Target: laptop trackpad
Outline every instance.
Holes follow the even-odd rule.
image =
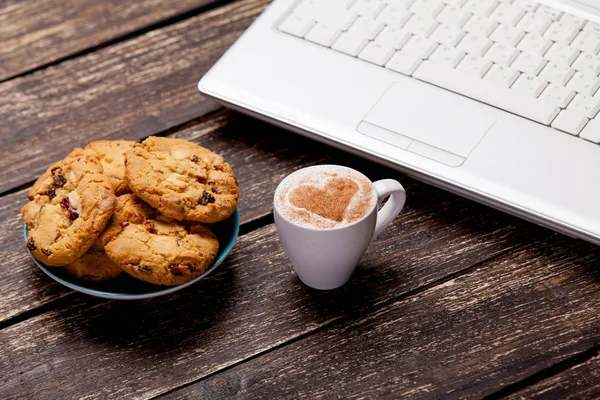
[[[456,96],[425,87],[415,97],[415,91],[405,92],[402,84],[396,83],[390,87],[357,128],[359,132],[390,144],[452,166],[460,166],[496,121],[495,113],[484,106],[457,100]]]

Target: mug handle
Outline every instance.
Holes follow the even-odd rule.
[[[375,240],[382,232],[397,216],[403,209],[406,199],[406,192],[402,185],[397,181],[390,179],[384,179],[373,183],[378,195],[378,205],[386,198],[389,197],[389,198],[385,205],[378,211],[376,225],[372,240]]]

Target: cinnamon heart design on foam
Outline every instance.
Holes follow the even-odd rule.
[[[290,192],[289,197],[289,201],[293,206],[307,210],[324,218],[340,222],[343,220],[346,210],[359,188],[358,184],[351,179],[335,177],[331,179],[321,188],[313,186],[303,185],[299,185]]]

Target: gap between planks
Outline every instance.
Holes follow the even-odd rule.
[[[213,3],[200,6],[179,14],[137,29],[133,31],[106,41],[97,45],[88,47],[66,55],[51,61],[23,71],[0,80],[0,84],[11,80],[29,75],[60,64],[66,61],[77,58],[120,43],[138,37],[154,30],[160,29],[223,6],[227,4],[232,3],[239,0],[218,0]],[[0,193],[1,196],[5,193]]]
[[[156,133],[151,136],[158,136],[162,137],[172,135],[184,130],[204,123],[213,119],[217,119],[228,111],[223,107],[217,109],[195,118],[172,127],[166,130]],[[6,190],[0,193],[0,198],[20,191],[29,188],[34,184],[35,180],[32,180],[17,186]],[[140,140],[145,140],[148,136],[140,138]]]
[[[53,300],[34,309],[29,310],[11,317],[6,320],[0,322],[0,330],[20,323],[49,311],[59,308],[64,303],[64,299],[76,293],[75,291],[71,291],[63,296]],[[218,109],[180,124],[155,134],[151,136],[171,136],[190,128],[204,124],[210,121],[216,120],[229,112],[226,108],[222,107]],[[245,235],[270,224],[274,223],[274,218],[272,213],[265,214],[241,224],[240,227],[239,236]],[[516,246],[502,253],[496,255],[462,270],[447,276],[443,279],[452,279],[464,274],[468,273],[470,269],[478,265],[492,260],[499,256],[506,254],[522,247],[523,246]],[[35,181],[30,182],[8,190],[0,194],[1,197],[29,188]],[[444,283],[439,280],[421,288],[427,289],[433,285]],[[147,136],[139,140],[147,138]],[[537,241],[531,242],[536,243]]]
[[[71,291],[60,297],[38,307],[27,311],[0,322],[0,330],[20,323],[49,311],[59,308],[66,303],[66,299],[77,293],[75,291]],[[166,136],[173,135],[179,132],[220,117],[228,111],[223,107],[218,109],[153,135],[151,136]],[[273,215],[274,214],[270,213],[250,220],[240,225],[239,237],[245,235],[270,224],[274,222]],[[31,187],[35,181],[31,181],[10,190],[0,193],[0,197],[9,195]]]
[[[597,345],[583,352],[578,353],[565,360],[553,365],[519,381],[509,385],[490,395],[485,397],[484,400],[495,400],[510,396],[538,383],[575,367],[599,355],[600,353],[600,345]]]
[[[489,398],[497,398],[514,393],[538,382],[558,374],[585,361],[594,355],[598,349],[594,348],[552,366],[520,381],[510,385],[493,394]],[[513,247],[482,261],[396,297],[392,298],[377,307],[382,309],[396,302],[401,301],[459,277],[470,274],[482,268],[487,264],[499,258],[504,257],[518,249],[527,248],[548,238],[544,238],[525,245]],[[332,320],[312,330],[234,363],[204,376],[171,389],[154,397],[160,397],[198,382],[208,379],[213,376],[228,370],[315,334],[344,319],[352,318],[353,314]],[[6,328],[47,312],[58,308],[67,303],[75,292],[69,292],[63,296],[39,307],[25,312],[0,323],[0,329]],[[227,112],[223,107],[219,109],[155,134],[157,136],[167,136],[174,135],[181,131],[220,117]],[[273,223],[273,213],[268,213],[246,222],[240,226],[240,237]],[[1,194],[0,196],[24,189],[34,183],[31,182]]]
[[[0,330],[1,330],[25,321],[29,319],[43,314],[48,311],[51,311],[58,308],[67,303],[66,299],[77,293],[76,291],[71,291],[60,297],[38,307],[16,315],[0,322]],[[270,213],[248,221],[240,225],[239,237],[246,235],[254,231],[271,224],[274,223],[273,214]]]
[[[447,275],[434,281],[387,300],[378,305],[376,309],[383,310],[396,303],[418,295],[437,286],[442,285],[457,278],[472,274],[483,268],[488,264],[504,257],[518,249],[521,250],[532,247],[541,242],[549,239],[543,238],[524,245],[513,247],[472,265],[461,270]],[[337,323],[343,322],[345,320],[353,320],[356,316],[353,312],[342,317],[335,318],[314,329],[264,350],[212,372],[204,376],[168,390],[164,392],[149,398],[149,400],[157,399],[217,375],[289,345],[320,332]],[[545,375],[541,378],[530,383],[529,385],[533,385],[541,380],[557,374],[567,368],[563,368],[550,375]],[[525,381],[540,374],[542,370],[534,375],[523,380]],[[589,357],[581,360],[578,364],[586,361],[593,356],[593,354]],[[564,361],[549,368],[551,369],[565,362]],[[518,391],[525,387],[519,387]],[[573,368],[574,364],[569,366]]]

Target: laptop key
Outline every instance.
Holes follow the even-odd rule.
[[[573,68],[584,73],[593,75],[598,76],[600,72],[600,60],[594,54],[588,53],[582,53],[574,63]]]
[[[445,2],[448,6],[459,7],[463,7],[467,1],[468,0],[444,0],[444,4]],[[394,0],[389,0],[392,1]]]
[[[444,7],[444,5],[441,1],[437,0],[417,0],[411,8],[411,11],[416,14],[425,17],[434,18],[441,12]]]
[[[431,39],[423,38],[417,36],[413,36],[402,49],[403,53],[419,57],[423,59],[428,59],[438,46],[438,44]]]
[[[411,33],[420,37],[424,37],[426,38],[430,36],[439,23],[431,18],[415,15],[414,14],[407,23],[404,28]]]
[[[384,45],[374,42],[370,42],[361,52],[358,57],[364,60],[380,66],[383,66],[392,56],[395,52],[393,48],[389,46]]]
[[[600,121],[596,120],[591,120],[589,124],[588,124],[580,135],[580,137],[593,143],[600,144]]]
[[[443,9],[443,11],[435,18],[440,22],[448,25],[455,26],[462,28],[466,22],[470,19],[471,15],[469,12],[458,7],[448,6]]]
[[[298,37],[304,37],[308,31],[312,28],[315,23],[314,21],[298,16],[291,14],[280,24],[279,29],[284,32]]]
[[[439,46],[431,56],[429,59],[437,63],[451,68],[455,68],[465,56],[465,53],[459,50],[452,47],[444,46]]]
[[[457,48],[463,51],[468,54],[472,54],[478,56],[483,56],[493,44],[492,40],[491,40],[484,36],[480,36],[476,34],[468,33],[459,44]]]
[[[512,64],[511,67],[516,69],[526,74],[534,76],[538,75],[541,70],[543,69],[547,62],[544,58],[536,54],[526,53],[521,53],[517,58]]]
[[[490,37],[493,41],[507,46],[514,47],[518,45],[525,36],[525,32],[518,28],[501,24],[496,28]]]
[[[600,87],[600,79],[596,75],[588,74],[581,72],[576,72],[570,80],[567,85],[567,87],[579,93],[587,95],[593,95]]]
[[[577,136],[588,122],[588,118],[580,112],[572,110],[563,110],[552,123],[552,127],[567,133]]]
[[[366,38],[372,40],[383,30],[384,24],[375,20],[363,17],[359,17],[352,25],[348,31],[349,32]]]
[[[341,7],[334,6],[335,3],[322,2],[318,3],[308,1],[304,1],[293,11],[294,15],[304,18],[320,22],[323,24],[332,28],[337,28],[341,30],[347,30],[357,17],[357,14]]]
[[[588,21],[585,26],[584,25],[583,31],[587,32],[591,32],[600,35],[600,24],[589,21]]]
[[[495,30],[498,25],[498,22],[483,16],[478,15],[474,15],[465,25],[463,28],[465,31],[472,33],[482,36],[489,37],[491,33]]]
[[[474,55],[470,55],[465,57],[458,66],[458,69],[471,73],[481,78],[486,74],[491,67],[492,67],[493,63],[489,61]]]
[[[326,47],[330,47],[333,43],[341,34],[341,30],[334,28],[329,27],[320,23],[318,23],[306,34],[305,39],[310,41],[321,45]]]
[[[374,18],[384,9],[385,5],[384,1],[378,0],[359,0],[351,7],[351,11],[352,11],[363,17],[368,18]]]
[[[517,23],[525,14],[524,10],[520,7],[514,5],[508,4],[500,4],[492,13],[490,17],[498,22],[509,26],[514,27]]]
[[[578,57],[580,53],[578,50],[571,47],[565,44],[558,43],[554,43],[546,53],[544,57],[550,61],[571,66]]]
[[[552,41],[541,36],[531,34],[527,34],[521,41],[518,45],[517,48],[524,52],[536,54],[543,56],[549,49],[553,43]]]
[[[564,87],[574,74],[575,70],[566,65],[554,63],[548,63],[544,68],[539,74],[540,78],[561,87]]]
[[[570,89],[563,87],[557,87],[553,85],[549,85],[540,96],[539,98],[547,100],[554,102],[557,106],[565,109],[575,96],[576,92]]]
[[[348,32],[343,32],[340,36],[333,44],[332,49],[353,56],[357,56],[363,48],[367,45],[369,41],[365,37],[361,36]]]
[[[548,84],[547,82],[542,80],[538,77],[525,74],[522,74],[517,80],[512,87],[512,90],[522,93],[535,98],[539,97]]]
[[[397,50],[402,48],[412,36],[411,34],[405,31],[400,29],[396,29],[389,26],[386,26],[382,32],[376,37],[375,42],[391,47]]]
[[[584,26],[586,22],[583,18],[578,17],[571,14],[565,14],[561,17],[560,22],[562,23],[573,27],[578,30],[581,30]]]
[[[496,43],[489,50],[483,57],[497,64],[508,66],[510,66],[519,54],[518,50],[514,48]]]
[[[396,52],[389,61],[385,65],[386,68],[399,73],[410,76],[419,66],[423,61],[423,59],[417,56],[412,55],[401,52]]]
[[[590,32],[580,32],[574,40],[571,45],[573,47],[583,52],[591,53],[596,55],[600,50],[600,35]]]
[[[464,7],[467,10],[476,15],[480,15],[486,17],[488,17],[497,6],[499,4],[494,0],[469,0]]]
[[[531,13],[527,13],[520,21],[517,25],[517,27],[529,33],[534,33],[542,36],[552,23],[552,19],[551,19],[544,15]]]
[[[547,16],[553,20],[558,20],[562,17],[563,13],[563,12],[554,8],[547,6],[541,6],[537,9],[536,14]]]
[[[524,11],[529,12],[534,12],[538,9],[539,5],[540,4],[532,0],[515,0],[514,4],[522,8]]]
[[[568,109],[576,110],[584,114],[589,118],[593,118],[597,115],[600,110],[600,99],[594,97],[581,94],[577,94],[571,103],[569,104]]]
[[[377,16],[376,20],[381,23],[393,28],[399,29],[405,26],[412,14],[408,11],[402,7],[398,7],[389,5]]]
[[[546,32],[544,35],[546,38],[551,40],[555,42],[559,42],[569,44],[573,41],[578,34],[579,30],[569,25],[557,22],[554,22]]]
[[[441,44],[454,47],[459,43],[465,34],[466,33],[456,26],[445,25],[447,24],[440,24],[436,29],[431,36],[431,39]]]
[[[521,74],[516,70],[510,67],[494,64],[490,69],[488,73],[485,75],[485,79],[500,86],[507,88],[511,87]]]
[[[406,9],[410,9],[415,2],[417,0],[384,0],[385,3],[390,4],[396,6],[400,6]]]

